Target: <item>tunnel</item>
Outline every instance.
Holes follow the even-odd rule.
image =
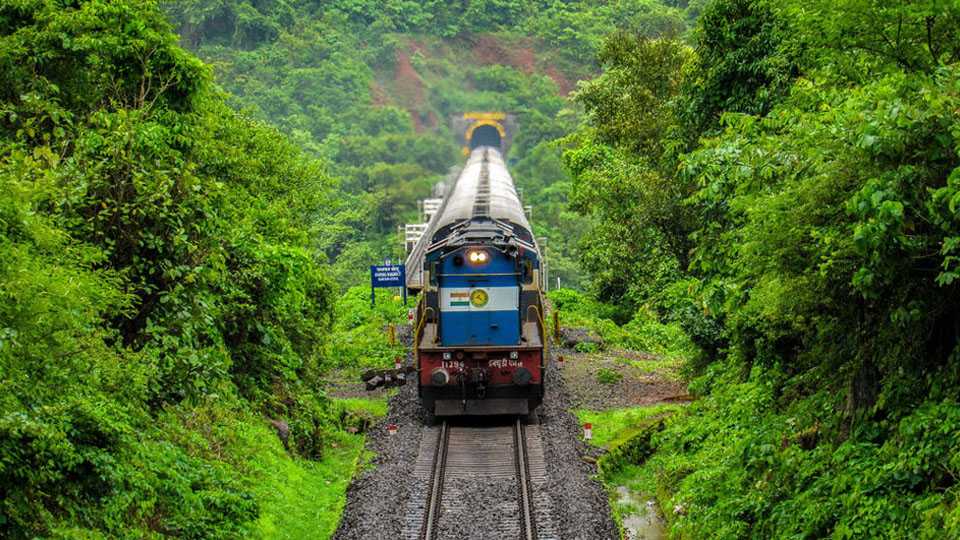
[[[470,148],[474,149],[480,146],[491,146],[497,148],[501,148],[501,135],[497,128],[492,125],[485,124],[477,127],[472,133],[470,140]]]

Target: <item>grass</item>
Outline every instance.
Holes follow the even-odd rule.
[[[257,487],[257,496],[263,503],[261,516],[256,525],[259,537],[275,539],[328,538],[332,536],[336,528],[346,501],[346,490],[360,459],[364,440],[363,435],[339,434],[335,440],[336,447],[330,448],[319,463],[291,458],[271,452],[259,455],[258,464],[265,481]]]
[[[377,418],[386,416],[388,409],[388,404],[387,399],[398,391],[395,389],[391,389],[384,398],[379,399],[363,398],[342,398],[335,401],[351,412],[360,413],[370,417]]]
[[[677,381],[682,379],[682,370],[684,363],[684,358],[673,356],[675,357],[664,357],[639,360],[621,357],[617,357],[617,361],[635,368],[643,375],[658,375],[664,378]]]
[[[582,410],[574,411],[582,423],[590,422],[593,426],[593,437],[589,444],[606,449],[610,449],[626,442],[640,431],[641,427],[648,424],[650,420],[659,416],[672,414],[681,410],[683,406],[675,404],[663,404],[645,407],[635,407],[602,411]],[[652,495],[656,488],[655,478],[648,467],[619,461],[614,468],[605,470],[602,478],[608,489],[612,490],[619,485],[627,487],[631,492],[648,496]]]
[[[603,384],[617,384],[623,379],[623,375],[617,371],[607,368],[601,368],[597,371],[596,378],[598,383]]]
[[[638,506],[637,502],[656,498],[657,480],[653,468],[647,463],[638,464],[613,453],[605,455],[600,462],[601,472],[600,477],[608,492],[615,522],[623,535],[625,518],[632,515],[644,515],[649,511]],[[634,437],[640,435],[644,428],[649,429],[650,423],[659,417],[672,414],[681,410],[684,406],[675,404],[661,404],[652,406],[612,409],[603,411],[581,410],[574,411],[582,423],[593,423],[593,437],[590,444],[609,450],[624,446]],[[621,485],[629,491],[623,494],[617,490]]]
[[[593,423],[593,437],[590,443],[596,446],[608,449],[629,439],[644,422],[654,417],[680,411],[683,405],[671,404],[661,404],[647,407],[635,407],[597,411],[582,409],[574,411],[582,423]]]
[[[355,472],[364,460],[364,435],[338,432],[331,435],[330,445],[326,449],[322,461],[312,461],[292,458],[283,448],[270,426],[246,424],[242,438],[249,456],[255,496],[261,505],[261,515],[255,526],[256,536],[266,539],[299,539],[308,538],[325,539],[333,536],[346,502],[346,491]],[[385,416],[387,409],[386,399],[353,399],[336,400],[348,410],[376,417]]]

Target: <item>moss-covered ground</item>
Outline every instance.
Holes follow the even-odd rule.
[[[264,424],[248,425],[240,437],[249,457],[250,477],[254,495],[261,505],[261,514],[255,526],[256,536],[266,539],[326,539],[333,535],[346,502],[346,492],[354,473],[371,457],[364,452],[365,436],[361,433],[337,432],[330,437],[331,441],[320,460],[314,461],[290,458],[270,426]],[[365,416],[378,417],[385,415],[387,410],[386,399],[370,399],[353,398],[336,401],[348,411]]]

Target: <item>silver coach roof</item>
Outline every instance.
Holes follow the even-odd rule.
[[[431,224],[431,235],[446,226],[484,215],[494,219],[508,221],[531,232],[530,226],[516,191],[513,180],[498,149],[487,146],[481,146],[472,151],[463,170],[459,176],[436,222]],[[487,160],[486,166],[489,179],[489,194],[480,193],[481,175],[485,153]],[[489,197],[489,204],[484,214],[474,214],[479,202],[483,205],[484,197]]]
[[[433,236],[444,227],[467,221],[474,217],[483,166],[484,151],[487,157],[487,173],[489,181],[489,193],[482,196],[488,197],[489,204],[484,215],[497,220],[507,221],[528,231],[532,240],[532,231],[500,151],[493,147],[483,146],[473,150],[449,193],[444,199],[441,208],[431,219],[426,230],[406,259],[406,279],[408,288],[417,290],[423,287],[423,261],[426,251],[433,242]]]

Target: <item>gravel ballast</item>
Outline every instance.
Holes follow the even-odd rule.
[[[570,413],[570,399],[556,362],[552,362],[547,369],[548,383],[547,395],[542,406],[538,409],[542,439],[548,474],[548,488],[553,504],[553,520],[561,538],[570,540],[619,539],[619,533],[612,519],[607,495],[603,487],[594,477],[598,470],[593,462],[602,451],[584,443],[582,439],[582,429],[577,418]],[[594,458],[588,462],[583,457]]]
[[[429,430],[422,427],[430,420],[418,404],[415,382],[404,387],[390,399],[388,417],[369,432],[366,449],[376,454],[370,465],[359,473],[348,490],[348,500],[339,526],[334,538],[338,540],[393,540],[401,537],[408,501],[415,476],[414,471],[421,438]],[[584,457],[595,458],[600,451],[583,443],[579,421],[569,411],[570,399],[555,362],[548,365],[546,398],[533,421],[539,423],[547,471],[546,494],[550,504],[552,526],[560,538],[572,540],[618,539],[618,532],[611,518],[607,495],[600,483],[592,478],[596,473],[596,466]],[[468,527],[460,531],[449,529],[439,536],[444,540],[467,538],[497,538],[495,529],[486,531],[481,508],[477,508],[478,513],[463,523]],[[480,500],[496,501],[505,487],[489,482],[489,498],[473,493]],[[388,436],[384,427],[389,423],[399,424],[400,429],[396,435]]]
[[[407,498],[424,426],[427,419],[417,400],[416,384],[408,384],[389,400],[389,409],[387,417],[371,428],[366,440],[366,450],[374,454],[372,461],[359,472],[348,489],[346,505],[334,538],[345,540],[395,540],[401,537],[402,524]],[[387,433],[386,425],[398,424],[398,432],[392,436]]]

